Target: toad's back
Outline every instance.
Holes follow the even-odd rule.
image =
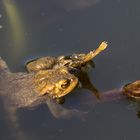
[[[0,90],[1,98],[3,98],[3,100],[7,105],[11,105],[16,107],[20,107],[29,106],[35,99],[36,101],[37,95],[38,97],[37,91],[35,91],[34,85],[32,81],[33,81],[33,74],[21,73],[13,73],[3,70],[0,74]]]
[[[45,102],[48,98],[48,96],[55,98],[64,96],[69,93],[75,88],[78,83],[78,79],[74,75],[70,74],[66,68],[65,67],[61,67],[57,69],[51,70],[40,70],[39,72],[35,73],[34,72],[28,73],[24,73],[18,72],[20,73],[14,73],[10,72],[6,63],[1,58],[0,61],[0,91],[1,97],[6,105],[13,106],[17,108],[22,107],[29,107],[38,105]]]

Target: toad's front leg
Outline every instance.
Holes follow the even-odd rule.
[[[50,98],[49,96],[47,100],[46,99],[46,104],[47,104],[50,111],[55,118],[70,119],[68,118],[76,117],[82,119],[80,120],[85,120],[85,116],[87,113],[88,112],[84,112],[77,110],[79,109],[67,109],[62,106],[63,105],[58,104],[55,100]]]

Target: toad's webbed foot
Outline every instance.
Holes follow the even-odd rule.
[[[69,57],[69,58],[71,61],[68,66],[70,67],[82,69],[81,68],[88,63],[95,57],[104,50],[106,49],[108,44],[106,43],[108,42],[103,41],[96,50],[90,51],[89,53],[85,54],[74,54],[70,56]]]
[[[88,112],[84,112],[77,110],[79,109],[67,109],[63,107],[63,106],[59,104],[54,100],[48,97],[47,102],[46,100],[46,104],[47,104],[50,111],[53,115],[55,118],[70,119],[68,118],[76,117],[82,119],[80,120],[85,120],[85,116],[87,113]]]

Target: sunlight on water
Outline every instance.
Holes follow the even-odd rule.
[[[24,35],[25,35],[23,23],[20,13],[19,9],[18,8],[18,4],[17,6],[16,1],[12,0],[3,0],[4,7],[7,14],[7,18],[9,22],[9,25],[11,29],[10,30],[12,31],[9,31],[9,36],[13,42],[13,49],[14,51],[12,52],[16,54],[17,57],[19,53],[20,55],[20,51],[21,53],[26,43],[25,44],[25,40]]]

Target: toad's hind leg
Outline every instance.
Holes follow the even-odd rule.
[[[87,72],[82,71],[80,72],[78,78],[79,76],[79,81],[81,82],[82,86],[82,88],[89,90],[95,95],[97,99],[100,99],[101,97],[99,92],[97,88],[96,90],[96,87],[92,84],[88,75]]]
[[[56,62],[56,58],[55,57],[51,57],[47,56],[49,57],[44,57],[31,60],[25,63],[25,67],[28,72],[37,72],[41,70],[52,69]]]
[[[6,112],[7,120],[6,120],[8,124],[8,126],[10,130],[12,138],[12,139],[17,140],[29,140],[25,135],[21,129],[19,123],[18,122],[17,113],[17,109],[13,107],[8,107],[7,109],[6,107]]]

